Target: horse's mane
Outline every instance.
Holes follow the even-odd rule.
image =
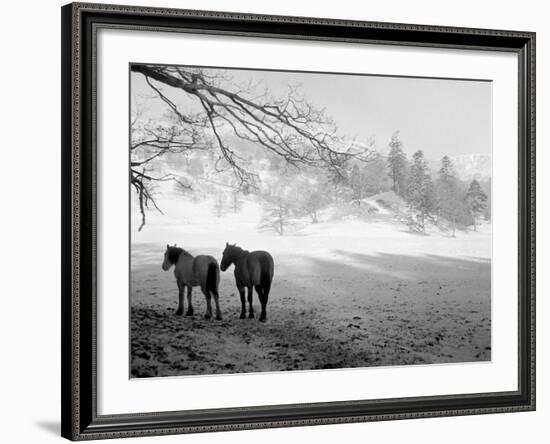
[[[247,250],[245,250],[235,244],[233,245],[229,245],[230,248],[232,252],[237,253],[238,258],[239,257],[242,257],[244,253],[245,254],[247,254],[251,253]]]
[[[190,256],[192,255],[182,248],[181,248],[174,246],[170,246],[168,249],[168,259],[172,264],[176,264],[181,254],[185,255],[186,256]]]

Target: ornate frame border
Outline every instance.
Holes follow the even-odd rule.
[[[62,6],[62,97],[62,195],[62,329],[62,436],[72,440],[80,440],[326,424],[523,411],[535,410],[535,33],[525,32],[295,17],[78,3]],[[518,56],[519,74],[519,230],[518,234],[519,252],[519,332],[519,378],[518,391],[364,401],[352,401],[135,414],[97,415],[96,366],[96,172],[96,84],[96,30],[101,27],[179,32],[195,32],[276,38],[306,39],[515,52]]]

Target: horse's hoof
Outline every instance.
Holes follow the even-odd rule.
[[[185,314],[185,316],[193,316],[194,312],[192,310],[188,310]]]
[[[220,315],[216,315],[215,319],[218,320],[222,320],[222,316]]]
[[[183,312],[183,310],[177,310],[175,314],[179,316],[181,316]]]
[[[206,314],[205,313],[204,318],[208,320],[209,319],[211,319],[212,315],[210,314]]]
[[[265,323],[266,321],[266,317],[261,317],[260,316],[259,321]]]
[[[240,315],[240,319],[245,319],[246,317],[246,313],[241,313]]]
[[[254,319],[254,313],[249,313],[248,318],[252,319],[253,317]]]

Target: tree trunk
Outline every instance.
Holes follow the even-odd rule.
[[[456,225],[455,221],[456,219],[453,215],[452,222],[452,236],[453,238],[456,237],[455,233],[456,229]]]
[[[282,236],[284,235],[284,231],[283,210],[281,206],[279,206],[279,232],[280,236]]]

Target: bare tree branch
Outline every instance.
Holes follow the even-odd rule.
[[[352,159],[368,161],[373,147],[359,145],[354,142],[346,142],[337,135],[336,125],[325,115],[324,110],[316,110],[300,96],[297,87],[292,86],[283,98],[269,98],[267,91],[262,94],[254,94],[255,87],[250,85],[244,88],[231,84],[231,78],[217,71],[166,66],[132,65],[132,71],[144,75],[146,82],[177,118],[178,124],[177,130],[164,128],[141,128],[132,139],[132,168],[141,168],[169,152],[184,153],[189,150],[200,149],[217,149],[220,154],[220,166],[224,164],[234,175],[240,188],[244,190],[258,190],[258,175],[247,169],[247,164],[230,145],[231,136],[254,144],[273,154],[282,158],[292,166],[304,165],[328,169],[333,174],[342,176],[347,162]],[[203,111],[192,115],[179,109],[160,85],[175,88],[186,93],[196,108]],[[141,184],[135,185],[141,211],[149,203],[155,204],[147,184],[158,179],[149,179],[132,169],[132,177]]]

